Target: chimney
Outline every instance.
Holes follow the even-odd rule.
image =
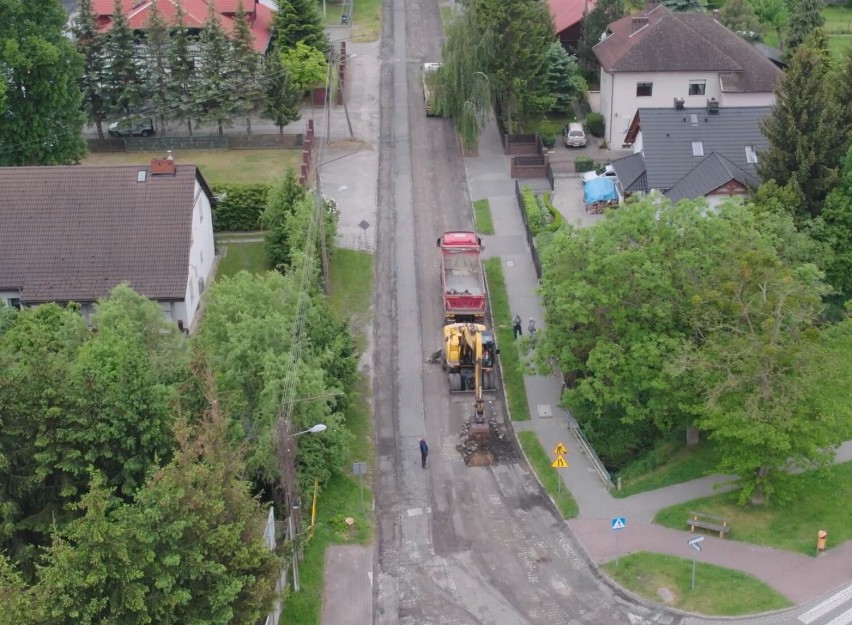
[[[635,33],[642,28],[647,25],[649,21],[648,18],[643,16],[637,17],[633,16],[631,20],[631,34]]]
[[[715,9],[712,12],[713,17],[716,22],[719,22],[720,18],[720,14],[719,10]]]
[[[170,154],[168,158],[155,158],[151,160],[150,164],[151,176],[160,175],[174,175],[176,170],[176,165]]]
[[[707,101],[707,111],[709,115],[719,115],[719,102],[714,98],[712,98]]]
[[[685,100],[684,99],[680,97],[676,97],[675,99],[674,97],[674,106],[676,110],[680,110],[684,109]]]

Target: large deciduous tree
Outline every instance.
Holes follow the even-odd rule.
[[[751,0],[751,5],[760,22],[775,32],[778,48],[784,51],[784,32],[788,23],[789,18],[789,14],[786,0]]]
[[[312,87],[325,83],[328,77],[328,65],[324,54],[302,42],[298,42],[292,48],[280,49],[280,62],[291,78],[294,86],[302,92]]]
[[[761,37],[761,24],[749,0],[728,0],[720,10],[719,15],[722,24],[748,41],[751,42],[759,41]]]
[[[852,146],[850,146],[845,158],[839,183],[827,196],[820,215],[820,220],[815,224],[814,233],[817,238],[830,246],[832,253],[825,269],[827,282],[845,299],[852,297]]]
[[[0,121],[0,165],[54,165],[76,163],[85,153],[85,144],[80,134],[86,116],[81,109],[82,98],[79,85],[83,67],[83,59],[75,49],[75,44],[63,35],[67,15],[59,2],[48,0],[40,2],[20,2],[16,0],[0,0],[0,68],[5,96],[5,105]]]
[[[824,198],[836,181],[842,152],[838,150],[844,134],[838,127],[840,111],[831,91],[835,86],[832,81],[825,81],[830,65],[821,30],[817,30],[813,36],[793,53],[787,70],[776,88],[776,101],[771,114],[762,122],[762,130],[769,143],[769,150],[760,154],[757,169],[764,182],[774,180],[780,184],[791,183],[802,195],[804,202],[803,210],[795,215],[801,221],[818,215]]]
[[[104,139],[103,123],[107,118],[106,104],[103,97],[103,84],[105,71],[104,44],[104,35],[99,33],[95,21],[95,15],[91,6],[91,0],[79,0],[77,14],[72,23],[72,33],[76,39],[77,49],[83,58],[83,69],[81,81],[81,88],[83,100],[83,107],[89,122],[95,123],[99,139]]]

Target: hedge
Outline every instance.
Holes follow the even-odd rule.
[[[537,236],[543,232],[553,232],[558,230],[563,220],[562,216],[555,208],[550,201],[549,193],[537,197],[530,187],[525,187],[522,191],[522,200],[529,229],[533,236]]]
[[[594,160],[590,157],[586,156],[578,156],[575,160],[575,172],[584,172],[591,171],[595,169],[595,164]]]
[[[605,124],[603,115],[596,112],[592,112],[587,115],[586,120],[586,125],[590,133],[594,136],[599,138],[604,136]]]
[[[266,205],[268,193],[272,185],[265,183],[254,183],[252,184],[216,184],[211,187],[214,195],[220,198],[213,210],[213,223],[214,231],[250,231],[260,229],[260,217]]]

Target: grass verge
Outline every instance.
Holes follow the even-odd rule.
[[[487,280],[492,322],[500,351],[504,389],[511,419],[515,421],[529,420],[529,414],[521,361],[515,344],[510,325],[512,316],[509,310],[508,298],[500,258],[492,258],[483,261]]]
[[[178,164],[196,164],[209,184],[226,183],[273,183],[282,177],[288,168],[298,169],[301,159],[301,150],[292,150],[277,149],[273,150],[175,150],[174,156]],[[136,165],[149,163],[152,158],[159,158],[164,155],[159,152],[122,152],[118,153],[90,153],[83,159],[82,164],[90,166],[105,165]]]
[[[570,519],[576,517],[578,513],[578,505],[569,490],[563,485],[560,489],[560,478],[558,471],[567,469],[556,469],[551,466],[552,461],[547,452],[539,441],[535,432],[518,432],[517,438],[540,482],[556,504],[558,510],[564,519]]]
[[[347,455],[343,460],[343,474],[334,477],[319,493],[314,535],[304,549],[304,558],[300,566],[301,592],[288,595],[286,600],[281,622],[291,625],[317,625],[321,616],[325,549],[335,544],[366,544],[372,540],[373,532],[371,475],[365,475],[363,493],[365,513],[361,513],[361,503],[358,477],[350,475],[351,464],[356,461],[366,461],[372,473],[373,444],[371,416],[369,406],[369,380],[361,377],[357,383],[346,413],[346,423],[354,438]],[[330,306],[344,319],[353,315],[365,318],[369,314],[372,257],[367,253],[336,249],[330,263]],[[346,276],[352,275],[352,263],[364,271],[355,271],[358,280],[347,280]],[[346,516],[355,519],[355,524],[350,528],[343,523]],[[362,296],[366,289],[367,297]]]
[[[485,198],[473,202],[475,225],[477,232],[484,235],[491,235],[495,234],[490,208],[489,201]]]
[[[792,603],[761,581],[743,572],[703,563],[697,561],[695,575],[695,590],[691,589],[692,561],[667,555],[641,552],[619,558],[618,567],[614,561],[600,567],[620,585],[652,601],[660,602],[660,589],[667,589],[674,598],[667,605],[683,610],[711,616],[730,616],[751,614],[790,607]]]
[[[353,21],[352,35],[351,39],[360,42],[369,42],[378,40],[381,29],[381,0],[354,0]]]
[[[221,260],[217,269],[217,278],[233,276],[241,270],[245,270],[251,273],[260,273],[269,269],[265,255],[263,242],[244,242],[228,241],[219,244],[227,247],[227,253]]]
[[[729,536],[738,541],[811,555],[815,555],[816,535],[820,529],[828,532],[828,548],[852,539],[852,526],[847,522],[852,513],[852,461],[824,469],[796,475],[791,477],[797,489],[795,497],[789,503],[768,507],[738,506],[730,493],[695,500],[660,510],[653,521],[662,525],[682,530],[686,529],[686,520],[690,511],[713,514],[729,519],[732,528]]]
[[[656,448],[652,453],[653,458],[665,459],[665,463],[649,467],[648,458],[642,459],[626,467],[613,477],[614,482],[618,477],[622,478],[622,491],[612,490],[612,495],[617,498],[627,497],[631,495],[685,482],[705,476],[717,466],[719,457],[718,450],[705,441],[699,445],[687,447],[682,442],[666,441]]]
[[[440,6],[440,15],[443,27],[446,28],[451,22],[453,18],[453,9],[448,6]]]

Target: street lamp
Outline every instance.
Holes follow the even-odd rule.
[[[321,423],[319,423],[303,431],[291,434],[290,436],[293,437],[308,433],[314,434],[319,433],[326,430],[327,426]]]

